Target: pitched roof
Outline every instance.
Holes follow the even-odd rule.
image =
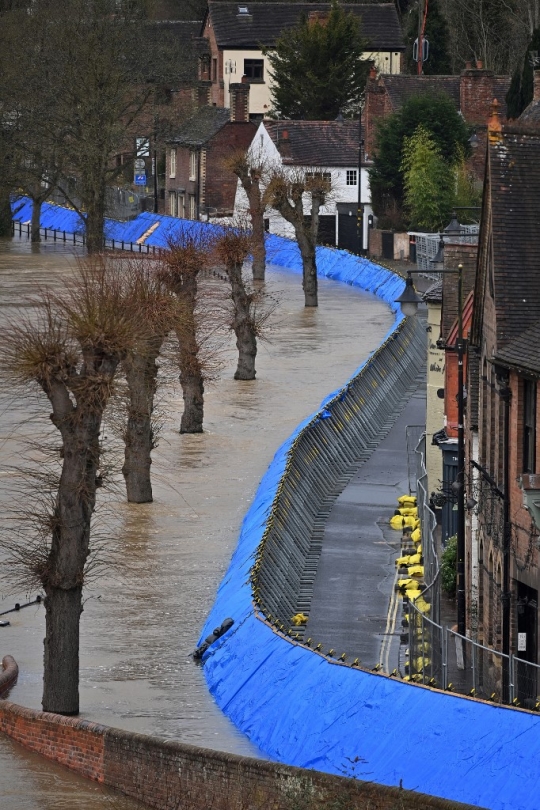
[[[432,303],[441,303],[443,298],[443,284],[442,279],[436,281],[426,290],[422,296],[422,298],[425,302]]]
[[[269,47],[273,47],[281,32],[298,24],[302,14],[307,14],[311,11],[330,11],[330,3],[321,3],[243,2],[225,2],[210,0],[208,10],[218,46],[222,48],[231,47],[258,48],[262,44]],[[360,17],[363,35],[368,41],[368,50],[380,51],[401,51],[405,49],[402,30],[394,3],[385,3],[376,5],[344,4],[342,8]],[[240,8],[247,9],[247,13],[238,12]]]
[[[273,142],[279,147],[283,142],[284,133],[288,134],[288,146],[286,151],[282,151],[282,159],[284,164],[294,165],[330,167],[337,166],[356,166],[358,160],[359,138],[357,121],[317,121],[287,120],[285,121],[267,121],[263,122]]]
[[[540,122],[540,101],[533,99],[530,103],[525,109],[519,117],[519,122],[531,123]]]
[[[208,42],[198,36],[201,23],[196,21],[177,21],[159,20],[147,22],[145,30],[146,47],[144,54],[139,54],[138,58],[147,61],[146,69],[148,78],[164,84],[187,83],[193,83],[197,81],[198,77],[197,57],[208,51]]]
[[[384,84],[392,107],[392,111],[397,112],[410,97],[431,93],[443,93],[449,96],[454,103],[457,110],[461,108],[460,89],[461,77],[452,75],[428,76],[416,76],[401,74],[384,74],[379,78]],[[506,116],[505,98],[509,88],[510,76],[493,76],[493,96],[499,100],[502,106],[501,111]]]
[[[180,128],[176,135],[167,142],[180,145],[196,147],[201,146],[210,140],[224,125],[230,121],[230,110],[228,109],[210,106],[203,106],[198,110],[196,114],[186,121]]]
[[[385,75],[381,77],[385,86],[394,112],[398,111],[409,98],[426,93],[442,92],[449,96],[454,102],[458,110],[460,106],[460,76],[414,76],[398,74],[396,75]]]
[[[540,376],[540,323],[534,323],[532,326],[525,330],[503,348],[497,351],[495,359],[502,364],[526,373],[530,373]]]
[[[491,215],[492,219],[491,236],[493,249],[494,287],[494,296],[497,315],[497,351],[516,339],[528,327],[540,319],[540,241],[538,237],[538,223],[540,219],[540,132],[532,132],[513,125],[504,127],[500,139],[488,146],[488,162]]]

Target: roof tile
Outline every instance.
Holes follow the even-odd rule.
[[[272,48],[283,30],[294,27],[300,21],[301,15],[310,11],[328,11],[331,3],[322,3],[242,2],[225,2],[209,0],[209,13],[218,46],[222,48],[230,47],[259,48],[261,44]],[[374,5],[350,4],[341,5],[345,11],[350,11],[361,18],[363,35],[368,41],[370,50],[403,51],[405,47],[401,27],[396,9],[392,2]],[[248,14],[239,14],[239,7],[247,8]]]

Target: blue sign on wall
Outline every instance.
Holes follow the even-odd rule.
[[[137,185],[145,186],[146,184],[146,174],[135,174],[134,177],[134,184]]]

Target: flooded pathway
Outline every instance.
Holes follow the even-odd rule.
[[[304,309],[300,276],[272,268],[267,285],[282,298],[269,341],[259,345],[256,382],[234,382],[235,354],[232,339],[221,378],[207,389],[204,435],[180,436],[181,393],[179,388],[166,391],[167,412],[163,434],[153,460],[154,504],[126,505],[121,488],[109,495],[99,529],[100,540],[113,564],[88,588],[81,626],[81,716],[106,724],[243,755],[259,755],[219,711],[208,693],[201,669],[192,662],[191,654],[237,540],[240,523],[274,452],[301,420],[315,410],[324,396],[343,383],[384,336],[393,321],[389,308],[373,297],[338,283],[320,281],[320,309]],[[0,736],[0,805],[3,810],[36,810],[74,807],[83,810],[119,805],[106,799],[100,790],[60,770],[51,767]],[[61,285],[73,270],[72,253],[47,243],[34,252],[26,241],[0,241],[0,323],[4,324],[12,308],[43,284]],[[40,709],[44,620],[43,607],[31,607],[8,616],[12,626],[0,630],[0,654],[13,654],[20,666],[20,678],[11,695],[13,701]],[[48,424],[48,409],[43,401],[15,400],[4,390],[0,396],[0,509],[9,511],[17,478],[12,469],[26,435],[33,437]],[[0,612],[25,599],[25,594],[9,593],[6,585],[0,582]],[[126,809],[137,805],[122,802]]]

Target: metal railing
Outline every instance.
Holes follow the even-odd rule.
[[[479,643],[433,621],[413,604],[409,603],[407,609],[409,628],[409,643],[408,674],[412,681],[501,704],[512,705],[540,711],[540,665],[521,659],[513,654],[507,655]]]
[[[416,261],[419,274],[436,280],[441,276],[433,271],[433,266],[430,261],[436,256],[438,249],[441,235],[446,239],[450,238],[443,233],[441,234],[410,232],[409,236],[415,237],[416,245]],[[452,241],[457,241],[467,244],[475,244],[478,240],[479,226],[474,224],[472,225],[460,225],[461,233],[457,236],[452,234]]]
[[[102,247],[106,250],[116,250],[142,254],[147,255],[160,255],[166,249],[153,245],[144,244],[141,242],[130,242],[122,240],[104,238]],[[46,241],[61,242],[67,244],[84,247],[86,244],[86,235],[84,231],[74,232],[50,228],[40,228],[40,236]],[[12,234],[15,235],[31,237],[31,224],[27,222],[12,221]]]

